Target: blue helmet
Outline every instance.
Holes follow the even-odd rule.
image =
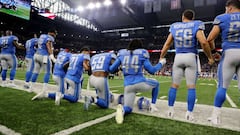
[[[137,102],[137,103],[139,110],[143,110],[144,109],[149,110],[150,106],[150,102],[147,98],[141,97],[140,97]]]
[[[119,94],[118,100],[118,104],[120,104],[124,105],[124,95],[122,93],[120,96]]]

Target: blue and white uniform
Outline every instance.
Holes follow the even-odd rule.
[[[58,91],[62,93],[63,94],[64,94],[65,88],[64,78],[66,73],[65,73],[64,69],[64,65],[68,63],[70,59],[71,55],[71,53],[67,52],[64,50],[60,52],[58,53],[60,54],[58,54],[56,62],[54,66],[53,73],[53,79],[56,83],[58,87]],[[49,97],[53,99],[55,99],[55,93],[51,93],[53,94],[49,94]]]
[[[233,76],[236,72],[237,76],[240,76],[240,27],[240,12],[235,12],[237,13],[233,13],[218,15],[215,19],[213,23],[214,25],[218,25],[221,31],[222,45],[223,53],[222,51],[222,56],[220,62],[218,66],[218,88],[215,97],[214,106],[219,107],[221,107],[226,98],[226,91],[228,88]],[[238,78],[238,82],[240,85],[240,81]]]
[[[10,36],[4,36],[0,38],[0,42],[1,50],[0,57],[2,69],[2,80],[4,81],[6,80],[7,72],[8,68],[11,68],[10,75],[10,80],[14,80],[16,72],[17,66],[17,59],[15,54],[16,52],[16,48],[14,44],[14,41],[18,42],[18,38],[16,36],[12,35]]]
[[[72,54],[70,59],[70,63],[65,78],[66,83],[69,84],[69,88],[70,87],[65,93],[63,97],[65,99],[71,102],[77,102],[79,97],[79,90],[81,90],[80,79],[83,74],[83,72],[82,72],[84,68],[83,65],[84,61],[87,60],[89,61],[90,60],[90,56],[89,55],[81,54]]]
[[[112,59],[116,59],[116,55],[113,53],[100,53],[102,54],[97,54],[91,57],[90,63],[92,72],[93,73],[90,77],[89,81],[90,85],[94,87],[96,91],[97,95],[97,100],[96,104],[101,107],[104,108],[108,108],[109,104],[109,86],[107,76],[103,77],[96,76],[92,75],[96,72],[102,72],[106,73],[106,76],[109,72],[109,67],[111,64]]]
[[[173,84],[180,85],[182,77],[185,76],[186,78],[186,84],[195,86],[196,84],[198,68],[197,62],[198,62],[197,54],[198,54],[197,46],[198,46],[197,36],[196,36],[198,31],[201,30],[205,30],[205,27],[202,21],[196,20],[195,21],[185,22],[178,22],[171,24],[169,32],[173,35],[174,41],[174,45],[176,50],[176,54],[174,60],[172,78]],[[196,95],[196,89],[194,88],[189,88],[188,91],[188,111],[192,112],[194,107]],[[169,101],[168,105],[170,106],[174,106],[174,104],[176,96],[176,88],[171,87],[169,90]]]
[[[32,74],[34,67],[34,61],[33,57],[36,51],[36,48],[38,40],[37,38],[34,38],[27,40],[25,44],[26,52],[25,60],[26,60],[27,69],[25,77],[25,81],[28,82],[29,82],[32,76]]]
[[[124,110],[125,114],[133,112],[132,111],[135,98],[137,92],[143,92],[148,91],[152,89],[152,103],[155,104],[158,96],[159,90],[159,82],[156,80],[149,79],[145,78],[143,72],[143,68],[151,74],[153,74],[157,71],[158,71],[162,68],[162,64],[160,63],[154,66],[152,66],[149,60],[149,54],[147,50],[143,49],[137,49],[132,51],[125,49],[121,49],[118,53],[116,61],[110,66],[110,72],[115,71],[121,64],[122,68],[124,77]]]
[[[46,34],[41,34],[38,40],[38,47],[36,53],[34,55],[34,64],[35,64],[31,82],[36,82],[41,69],[45,72],[44,80],[44,84],[45,83],[47,84],[49,81],[51,71],[51,67],[52,65],[51,60],[50,60],[48,51],[47,46],[47,42],[54,42],[54,38],[50,35]]]

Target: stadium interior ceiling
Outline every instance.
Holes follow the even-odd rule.
[[[142,38],[145,49],[161,49],[163,44],[165,41],[168,34],[169,25],[174,22],[181,21],[181,13],[186,9],[193,9],[196,13],[196,18],[206,22],[206,33],[207,35],[212,27],[211,23],[216,15],[220,14],[225,12],[225,0],[127,0],[124,5],[118,0],[112,0],[111,6],[103,6],[104,0],[61,0],[65,3],[72,9],[78,9],[80,5],[85,8],[83,12],[74,12],[74,14],[89,21],[99,29],[94,31],[78,25],[57,16],[54,20],[49,19],[38,15],[39,8],[32,7],[30,20],[25,20],[21,19],[1,13],[0,14],[0,30],[12,29],[19,37],[20,41],[24,42],[30,37],[30,33],[36,32],[37,34],[46,33],[49,28],[54,28],[58,31],[58,35],[56,39],[56,48],[80,48],[83,46],[88,46],[94,50],[117,50],[126,47],[130,39],[135,38]],[[87,9],[90,4],[95,4],[100,3],[102,7],[91,9]],[[220,47],[220,40],[218,40],[217,46]]]

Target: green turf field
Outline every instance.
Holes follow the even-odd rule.
[[[40,135],[51,134],[74,126],[115,112],[115,110],[111,109],[104,110],[92,105],[89,111],[84,111],[82,102],[73,104],[63,100],[62,99],[61,106],[55,106],[53,100],[47,99],[32,101],[30,100],[35,94],[8,88],[4,88],[0,87],[0,124],[4,125],[13,130],[24,135]],[[230,130],[221,129],[182,122],[171,120],[136,114],[132,114],[125,118],[124,123],[120,125],[116,124],[114,118],[108,120],[73,133],[75,135],[83,134],[90,135],[102,134],[111,135],[146,135],[150,134],[177,135],[225,135],[239,135],[239,132],[235,132]],[[198,91],[198,103],[212,105],[216,87],[215,85],[202,85],[206,83],[210,84],[215,82],[213,80],[203,80],[199,79],[197,87]],[[154,77],[159,80],[161,89],[159,96],[167,96],[168,89],[170,85],[171,78],[167,77]],[[116,93],[121,93],[123,90],[123,80],[114,79],[109,81],[112,90],[120,90]],[[228,94],[237,105],[240,106],[238,98],[239,98],[239,91],[234,87],[230,87]],[[183,83],[177,95],[177,100],[185,102],[186,97],[185,83],[183,79]],[[25,71],[18,70],[17,72],[16,79],[24,79]],[[87,85],[87,75],[83,75],[86,77],[84,84],[85,89]],[[39,82],[42,82],[42,73],[39,77]],[[145,94],[140,94],[145,96],[150,97],[150,93]],[[225,102],[224,106],[230,106],[229,103]],[[233,81],[231,85],[236,85],[236,82]],[[53,84],[53,80],[49,81]]]

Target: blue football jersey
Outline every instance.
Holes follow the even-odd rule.
[[[72,54],[70,60],[70,62],[67,73],[66,74],[66,78],[67,78],[74,81],[74,82],[79,83],[80,81],[80,79],[83,73],[83,68],[84,70],[83,64],[84,60],[90,60],[90,56],[89,55],[81,54]]]
[[[91,57],[90,63],[92,72],[100,71],[109,72],[109,67],[111,63],[112,58],[113,59],[116,59],[116,55],[113,53],[100,53],[102,54],[97,54]]]
[[[48,50],[46,45],[48,41],[54,42],[54,38],[50,35],[46,34],[42,34],[42,36],[41,34],[38,40],[38,46],[37,53],[41,55],[49,55]]]
[[[236,13],[226,14],[218,15],[214,20],[214,25],[219,25],[220,29],[221,29],[222,47],[223,50],[234,48],[240,48],[240,13],[238,12]]]
[[[176,53],[190,53],[190,52],[194,53],[198,53],[197,49],[197,45],[198,43],[196,35],[199,29],[200,30],[205,30],[205,26],[204,26],[203,22],[196,20],[197,21],[185,22],[179,22],[173,23],[170,27],[169,31],[173,36],[174,40],[174,44],[176,51]]]
[[[36,48],[35,48],[37,44],[38,40],[37,38],[33,38],[28,40],[27,40],[25,44],[26,52],[26,56],[25,57],[29,58],[33,58],[34,53],[36,52]]]
[[[69,53],[63,50],[64,51],[59,52],[59,54],[57,56],[56,62],[54,66],[54,69],[53,74],[58,76],[63,77],[65,76],[65,73],[63,68],[66,63],[69,62],[71,55],[71,53]]]
[[[125,49],[123,49],[118,52],[118,53],[116,61],[111,65],[109,69],[111,73],[112,72],[115,71],[121,64],[124,76],[124,84],[125,86],[130,85],[137,84],[135,83],[145,82],[146,80],[143,73],[143,68],[147,70],[149,73],[154,74],[154,73],[162,68],[162,65],[163,64],[159,63],[153,67],[150,62],[149,59],[149,54],[147,50],[143,49],[137,49],[131,52],[132,51]]]
[[[0,38],[0,46],[2,47],[1,52],[3,54],[15,54],[16,50],[16,48],[13,42],[16,41],[18,41],[18,38],[16,36],[12,35],[10,36],[4,36]]]

